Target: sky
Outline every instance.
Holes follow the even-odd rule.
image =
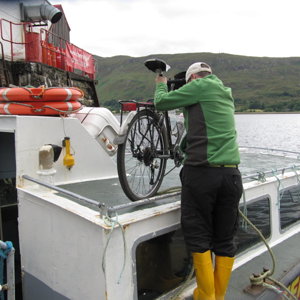
[[[251,56],[283,57],[300,56],[300,0],[172,0],[50,0],[51,4],[61,4],[71,28],[71,42],[77,46],[93,54],[104,57],[110,57],[118,55],[126,55],[136,57],[146,56],[156,54],[197,53],[201,52],[224,53]]]

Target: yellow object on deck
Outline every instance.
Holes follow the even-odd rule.
[[[74,166],[75,162],[74,156],[71,154],[70,149],[71,148],[70,143],[70,139],[69,137],[65,137],[64,141],[64,145],[66,150],[66,153],[64,157],[63,162],[64,166],[66,166],[69,170]]]

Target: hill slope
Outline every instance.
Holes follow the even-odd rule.
[[[119,56],[108,58],[95,57],[97,64],[97,78],[99,82],[97,86],[97,90],[101,105],[113,107],[117,100],[140,99],[146,99],[153,98],[155,74],[147,70],[144,64],[145,60],[151,58],[159,58],[164,60],[172,67],[166,75],[172,78],[175,74],[186,70],[189,65],[197,61],[204,61],[211,65],[214,73],[228,86],[232,88],[237,110],[242,111],[249,109],[262,109],[266,111],[300,111],[300,84],[299,80],[300,68],[300,57],[282,58],[256,57],[252,57],[224,54],[200,53],[193,53],[191,54],[157,55],[136,58],[127,56]]]

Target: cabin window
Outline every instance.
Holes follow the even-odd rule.
[[[270,212],[270,204],[269,197],[265,197],[257,199],[247,203],[247,218],[261,231],[265,238],[269,238],[271,233]],[[237,235],[238,245],[238,254],[250,247],[256,244],[261,242],[261,239],[257,233],[249,224],[245,222],[240,215],[240,219],[239,226]],[[244,214],[244,204],[240,205],[240,209]]]
[[[281,229],[284,229],[288,227],[294,223],[298,222],[300,218],[300,185],[299,185],[286,189],[282,190],[280,193],[280,210],[279,208],[280,216],[280,223]]]
[[[150,299],[154,299],[167,292],[175,288],[187,278],[192,266],[192,261],[187,252],[183,238],[182,231],[179,229],[143,242],[138,245],[136,251],[137,289],[138,287],[138,300]]]

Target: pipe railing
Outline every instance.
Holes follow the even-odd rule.
[[[21,176],[25,179],[61,193],[81,201],[94,205],[98,207],[100,211],[100,216],[102,217],[106,215],[110,217],[118,211],[137,207],[142,206],[153,203],[159,201],[165,200],[172,197],[179,196],[181,193],[181,191],[169,193],[140,200],[119,205],[112,206],[108,207],[103,203],[80,195],[69,191],[64,189],[44,182],[35,178],[26,175]],[[258,172],[250,174],[251,175],[242,176],[243,180],[247,179],[260,180],[262,174],[267,175],[281,172],[283,175],[286,170],[291,170],[295,171],[295,175],[299,175],[296,173],[296,169],[300,167],[300,165],[295,165],[295,166],[273,170],[262,172]]]
[[[258,172],[243,176],[242,177],[243,181],[245,179],[256,179],[257,176],[262,175],[267,175],[281,172],[283,175],[285,171],[290,170],[296,171],[297,168],[300,168],[300,165],[294,165],[294,166],[283,168],[271,170]],[[300,177],[300,174],[299,175]]]
[[[76,199],[80,201],[83,201],[89,204],[95,205],[96,206],[100,208],[106,205],[97,201],[80,195],[69,191],[65,189],[52,185],[27,175],[23,175],[22,177],[27,180],[31,181],[40,185],[59,192],[66,195]]]
[[[158,196],[124,204],[110,207],[108,207],[103,203],[100,202],[80,195],[69,191],[65,189],[49,184],[35,178],[25,175],[21,176],[25,179],[38,184],[40,185],[59,192],[63,194],[71,197],[80,201],[82,201],[92,205],[97,206],[100,210],[100,214],[102,218],[105,215],[111,216],[113,212],[114,213],[115,213],[119,210],[121,210],[135,207],[144,205],[158,201],[163,200],[167,198],[175,196],[180,194],[180,192],[177,192]]]

